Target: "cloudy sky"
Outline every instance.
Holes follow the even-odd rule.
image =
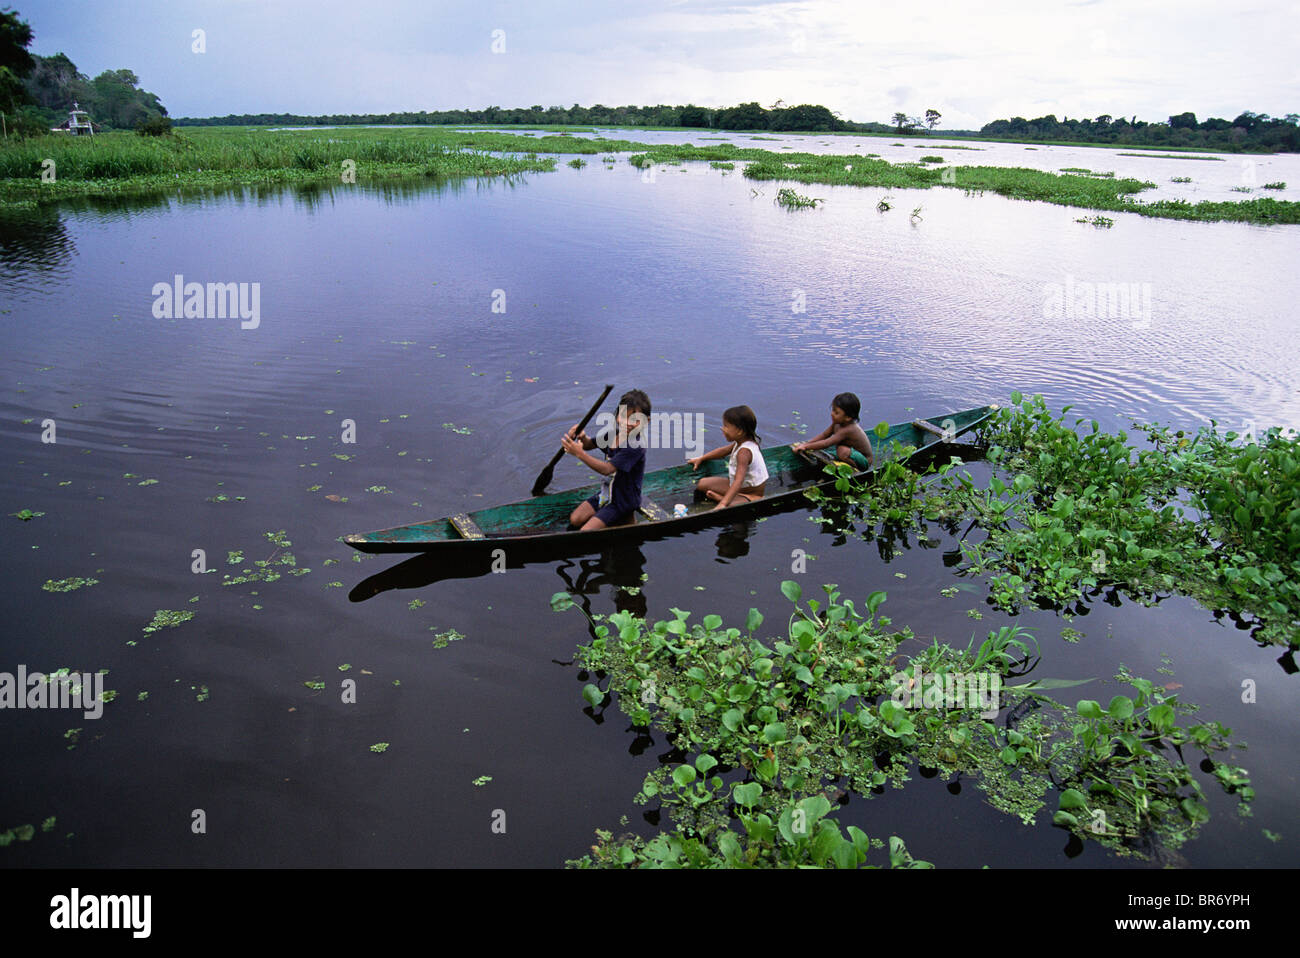
[[[1154,121],[1185,111],[1231,118],[1247,108],[1277,116],[1300,111],[1300,2],[1225,3],[1220,0],[995,0],[972,2],[881,3],[870,0],[482,0],[4,0],[35,30],[35,54],[65,53],[91,78],[106,69],[131,68],[175,117],[280,112],[313,114],[549,105],[693,104],[723,107],[746,101],[824,104],[847,119],[886,121],[898,110],[916,116],[933,107],[943,114],[941,128],[975,128],[1002,117],[1132,115]],[[206,52],[193,52],[195,30],[202,30]]]

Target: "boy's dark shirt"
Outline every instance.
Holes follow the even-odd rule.
[[[618,471],[612,476],[607,477],[602,485],[610,491],[611,499],[610,503],[619,514],[629,514],[640,508],[642,483],[646,458],[645,448],[604,448],[605,457]]]

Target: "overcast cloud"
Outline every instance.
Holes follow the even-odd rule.
[[[849,120],[886,122],[897,110],[916,116],[933,107],[943,114],[942,128],[975,128],[1000,117],[1125,115],[1153,121],[1184,111],[1231,118],[1247,108],[1277,116],[1300,110],[1300,3],[1225,4],[1219,0],[1121,0],[887,3],[840,0],[690,0],[486,2],[307,0],[151,0],[76,2],[8,0],[35,32],[34,53],[64,52],[89,76],[125,66],[138,74],[143,88],[157,94],[173,117],[272,112],[312,114],[563,105],[685,104],[719,107],[749,101],[823,104]],[[206,53],[192,52],[194,30],[204,30]],[[504,52],[493,53],[493,31],[503,31]]]

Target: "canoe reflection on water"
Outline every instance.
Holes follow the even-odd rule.
[[[606,584],[615,590],[617,607],[644,617],[646,604],[639,592],[645,580],[646,557],[640,542],[624,542],[606,546],[598,551],[583,555],[574,555],[571,542],[564,548],[531,547],[514,544],[504,549],[495,563],[496,573],[536,565],[558,562],[557,571],[574,597],[596,594]],[[477,578],[494,574],[492,563],[466,563],[463,558],[423,554],[397,564],[358,583],[349,594],[350,601],[361,602],[393,589],[419,589],[445,580]],[[757,521],[735,523],[717,533],[715,546],[718,561],[727,562],[747,555],[750,547],[749,538],[757,530]],[[672,538],[701,537],[715,530],[680,533]]]

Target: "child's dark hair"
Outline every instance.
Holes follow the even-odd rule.
[[[832,405],[839,408],[853,420],[858,420],[860,413],[860,400],[856,395],[850,392],[844,392],[834,397]]]
[[[723,414],[723,421],[732,425],[742,431],[748,439],[761,445],[761,439],[755,432],[757,423],[755,413],[748,405],[729,407]]]
[[[627,409],[629,413],[634,411],[642,413],[648,418],[651,414],[651,403],[646,393],[638,389],[632,389],[623,394],[619,401],[619,406]]]

